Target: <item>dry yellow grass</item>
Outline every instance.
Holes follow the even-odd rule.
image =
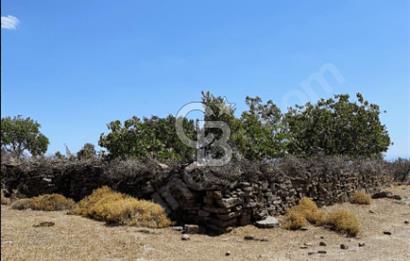
[[[67,215],[63,212],[27,211],[23,212],[12,209],[8,206],[1,206],[1,260],[23,261],[28,260],[52,261],[57,260],[150,260],[154,261],[171,260],[185,261],[198,260],[223,260],[254,261],[293,260],[297,261],[314,260],[410,260],[409,236],[410,226],[403,221],[409,219],[410,185],[390,188],[393,193],[402,196],[404,204],[397,204],[390,200],[373,200],[372,209],[376,214],[370,214],[368,208],[348,203],[337,204],[325,208],[329,212],[347,208],[359,218],[363,231],[358,238],[347,238],[322,227],[307,225],[308,231],[292,231],[281,229],[260,229],[251,225],[236,228],[230,233],[212,237],[200,234],[190,236],[191,240],[181,241],[181,233],[169,228],[159,230],[126,226],[108,227],[103,223],[73,215]],[[42,221],[54,221],[56,226],[44,228],[32,227]],[[266,238],[269,242],[247,241],[243,238],[250,235],[260,239]],[[341,244],[349,245],[349,250],[340,249]],[[383,231],[392,231],[392,236],[383,235]],[[325,255],[315,254],[320,250],[328,251]],[[320,241],[326,242],[327,247],[319,246]],[[361,242],[365,242],[365,247],[357,247]],[[310,242],[312,246],[300,248]],[[227,251],[231,252],[231,256],[226,256]]]
[[[345,233],[350,236],[355,236],[359,233],[360,229],[360,225],[359,222],[355,216],[350,212],[346,210],[340,210],[329,213],[326,220],[326,224],[330,226],[332,230],[334,230],[340,232]]]
[[[351,198],[351,203],[356,204],[370,205],[371,201],[371,196],[363,192],[355,192],[353,195],[352,200]]]
[[[319,209],[314,201],[309,198],[305,197],[300,200],[298,204],[289,210],[287,214],[285,219],[284,228],[292,230],[296,230],[301,228],[305,226],[307,222],[319,226],[325,225],[329,227],[329,228],[338,232],[346,233],[350,236],[355,236],[359,233],[360,229],[360,225],[357,219],[353,214],[348,211],[344,210],[340,210],[328,213],[325,212]]]
[[[15,201],[11,204],[11,208],[16,210],[20,210],[29,209],[31,205],[31,199],[26,198],[24,199],[20,199]]]
[[[41,195],[36,197],[16,200],[11,206],[14,209],[21,210],[28,209],[46,211],[54,211],[71,209],[75,204],[73,200],[65,197],[59,194],[47,194]]]
[[[287,215],[287,219],[284,227],[293,230],[299,229],[306,225],[307,220],[310,224],[318,225],[322,225],[325,221],[325,213],[319,209],[314,201],[309,198],[305,197],[300,200],[298,204],[289,210]]]
[[[290,209],[287,214],[286,219],[284,226],[284,228],[292,230],[296,230],[301,228],[305,226],[307,223],[307,221],[305,217],[301,212],[294,209]]]
[[[96,190],[89,196],[82,200],[74,207],[70,213],[87,217],[112,224],[121,225],[140,226],[154,228],[161,228],[169,226],[171,223],[166,214],[164,209],[159,205],[145,200],[139,200],[121,193],[114,191],[107,187],[103,187]]]

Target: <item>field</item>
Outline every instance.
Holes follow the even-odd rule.
[[[204,235],[190,235],[190,241],[181,241],[181,233],[170,228],[162,229],[149,229],[133,227],[111,227],[95,221],[77,216],[66,215],[64,211],[55,212],[27,211],[12,210],[7,206],[1,207],[1,260],[163,260],[364,260],[410,260],[410,225],[404,222],[410,220],[410,186],[396,186],[388,189],[401,196],[403,200],[381,199],[373,200],[371,205],[353,205],[349,203],[338,204],[324,209],[349,209],[360,219],[362,231],[357,238],[348,238],[323,228],[308,226],[306,231],[290,231],[282,229],[258,229],[253,226],[236,228],[230,233],[215,237]],[[53,227],[32,227],[37,224],[45,221],[55,222]],[[251,236],[259,240],[245,240],[244,236]],[[349,249],[341,249],[340,244],[346,245]],[[320,242],[324,242],[327,246],[319,246]],[[325,254],[317,253],[326,250]],[[359,243],[365,244],[359,248]],[[389,231],[391,235],[384,234]]]

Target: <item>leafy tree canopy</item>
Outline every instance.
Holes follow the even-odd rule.
[[[49,142],[48,138],[40,132],[40,124],[30,118],[24,118],[20,115],[15,117],[6,117],[1,119],[1,145],[2,149],[11,153],[18,159],[22,157],[25,152],[29,152],[31,155],[36,156],[44,154],[47,150]]]
[[[321,99],[315,104],[308,103],[303,106],[296,106],[296,108],[291,108],[285,117],[290,137],[289,153],[294,154],[302,154],[309,155],[320,152],[330,155],[339,154],[349,155],[354,157],[363,156],[378,156],[387,150],[391,142],[385,126],[380,121],[379,117],[380,113],[380,109],[378,105],[372,104],[365,100],[359,92],[357,95],[357,102],[351,102],[348,95],[337,95],[329,99]]]
[[[156,116],[141,119],[134,117],[122,123],[117,120],[108,124],[109,134],[101,134],[99,142],[100,146],[107,149],[111,158],[134,156],[132,157],[148,157],[162,159],[172,159],[182,161],[192,161],[195,151],[181,142],[177,135],[175,126],[176,118],[171,115],[165,118],[160,118]],[[183,119],[183,125],[188,136],[195,139],[195,123],[191,120]]]
[[[86,143],[77,153],[77,158],[81,160],[86,159],[92,159],[97,157],[97,152],[96,154],[95,146],[94,145],[90,143]]]
[[[183,119],[185,131],[191,140],[196,140],[198,132],[202,133],[207,137],[213,137],[205,148],[207,154],[211,154],[217,158],[223,156],[224,150],[212,145],[222,137],[223,132],[220,128],[213,126],[212,122],[224,122],[229,128],[231,134],[227,143],[232,149],[236,158],[244,157],[251,160],[259,160],[280,157],[287,153],[308,156],[319,152],[330,155],[339,154],[357,157],[362,156],[370,157],[379,156],[389,148],[390,139],[385,126],[380,123],[380,107],[365,100],[361,94],[357,94],[357,101],[351,102],[348,95],[338,95],[330,99],[321,99],[315,104],[308,103],[303,106],[296,106],[283,115],[279,108],[270,100],[264,103],[260,97],[246,97],[248,108],[239,117],[235,116],[235,107],[227,102],[225,98],[219,96],[215,96],[208,92],[202,92],[202,100],[205,110],[205,125],[200,127],[191,120]],[[194,160],[196,150],[184,144],[177,136],[175,126],[176,118],[171,115],[165,118],[154,117],[141,119],[134,117],[124,122],[114,121],[108,125],[109,133],[100,135],[99,145],[107,149],[111,158],[130,156],[139,157],[152,157],[162,159],[172,159],[187,162]]]

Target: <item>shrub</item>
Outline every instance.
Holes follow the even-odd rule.
[[[295,206],[288,211],[286,225],[285,223],[285,228],[291,229],[293,230],[298,229],[302,227],[306,224],[306,221],[316,225],[322,225],[325,221],[325,213],[319,209],[314,201],[310,198],[304,197],[299,201],[298,205]]]
[[[46,195],[42,195],[32,198],[32,207],[30,207],[34,210],[53,211],[54,211],[71,209],[74,205],[75,204],[73,200],[65,197],[63,195],[57,194],[44,194]]]
[[[285,224],[284,226],[286,229],[295,230],[299,229],[306,225],[307,221],[305,217],[302,212],[295,210],[297,209],[290,209],[287,214]]]
[[[100,221],[104,221],[109,224],[122,225],[139,226],[155,228],[162,228],[170,225],[171,223],[164,210],[160,205],[144,200],[139,200],[121,193],[114,191],[107,187],[103,187],[96,190],[89,196],[79,202],[70,213],[89,217]]]
[[[367,194],[363,192],[355,192],[353,195],[352,200],[351,198],[351,203],[355,204],[359,204],[368,205],[371,203],[371,199],[370,195]]]
[[[313,224],[319,225],[323,223],[325,215],[324,214],[317,206],[315,202],[312,199],[305,197],[300,200],[299,204],[296,208],[300,209],[300,210],[304,215],[307,221],[308,221]]]
[[[62,195],[58,194],[46,194],[35,197],[26,199],[21,199],[16,201],[12,204],[12,208],[20,210],[27,209],[46,211],[55,211],[71,209],[75,204],[73,200],[67,198]]]
[[[23,210],[31,208],[31,199],[25,198],[23,199],[19,199],[15,201],[11,204],[11,208],[17,210]]]
[[[99,207],[104,204],[108,202],[114,202],[125,198],[125,195],[117,192],[112,191],[109,187],[105,186],[100,188],[93,191],[93,193],[77,203],[71,211],[70,213],[72,214],[90,217],[97,220],[103,220],[103,218],[98,215],[100,211]]]
[[[340,210],[329,213],[326,220],[326,224],[333,230],[340,232],[345,233],[350,236],[355,236],[359,233],[360,229],[360,225],[358,220],[357,219],[351,212],[344,210]]]
[[[286,217],[284,228],[292,230],[296,230],[302,228],[308,222],[312,224],[321,226],[324,225],[328,226],[331,229],[340,232],[348,234],[350,236],[356,236],[360,229],[360,225],[358,221],[355,216],[351,213],[345,210],[340,210],[328,213],[326,213],[320,210],[312,199],[305,197],[300,200],[298,204],[290,209],[287,214]]]
[[[356,96],[358,101],[351,101],[349,95],[337,95],[333,98],[327,99],[321,99],[315,104],[310,103],[292,108],[285,114],[284,119],[287,124],[289,138],[288,151],[291,154],[311,155],[321,152],[327,155],[348,155],[354,157],[367,156],[371,157],[376,156],[380,157],[382,152],[385,152],[391,144],[389,136],[385,125],[382,124],[380,118],[381,111],[379,105],[368,103],[359,92]]]

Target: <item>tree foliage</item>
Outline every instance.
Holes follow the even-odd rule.
[[[233,105],[227,103],[226,99],[222,97],[216,97],[206,91],[203,95],[202,101],[205,107],[205,129],[207,121],[223,121],[230,127],[231,135],[228,143],[232,148],[236,155],[252,160],[257,160],[277,157],[281,155],[285,152],[286,144],[286,134],[283,127],[282,116],[280,109],[270,100],[264,104],[260,97],[246,97],[246,103],[248,106],[248,110],[243,112],[240,118],[235,117],[235,109]],[[220,130],[209,130],[214,134],[216,139],[221,135]]]
[[[290,154],[298,154],[311,155],[315,153],[320,152],[330,155],[338,154],[349,155],[354,157],[363,156],[378,156],[383,152],[387,150],[390,144],[390,139],[385,126],[381,124],[379,116],[380,110],[378,105],[372,104],[365,100],[359,92],[357,95],[357,102],[351,102],[348,95],[337,95],[329,99],[321,99],[315,104],[308,103],[303,106],[299,106],[290,109],[285,118],[289,131],[290,141],[288,149]]]
[[[31,155],[36,156],[44,154],[47,150],[49,142],[48,138],[40,132],[40,127],[41,127],[39,123],[30,118],[24,118],[20,115],[15,117],[6,117],[1,119],[1,145],[2,149],[11,153],[18,159],[22,157],[25,152],[29,152]]]
[[[97,157],[97,152],[96,154],[95,146],[94,145],[90,143],[86,143],[77,153],[77,158],[81,160],[86,159],[92,159]]]
[[[117,120],[108,124],[109,134],[101,134],[99,142],[100,146],[107,149],[111,158],[116,158],[120,157],[124,158],[129,156],[139,158],[148,157],[162,159],[171,159],[183,161],[188,161],[192,160],[195,153],[193,149],[183,144],[179,139],[177,135],[175,126],[176,118],[171,115],[165,118],[160,118],[156,116],[149,118],[143,118],[143,121],[137,117],[133,117],[123,123]],[[195,138],[195,123],[191,120],[183,119],[183,125],[188,136]]]
[[[204,126],[199,126],[191,120],[183,119],[185,131],[192,140],[196,140],[197,134],[201,133],[210,140],[205,147],[205,152],[217,158],[223,156],[224,150],[217,146],[213,146],[222,136],[223,132],[219,127],[215,127],[211,122],[222,122],[230,129],[230,135],[227,143],[233,150],[235,157],[253,160],[259,160],[275,158],[288,154],[304,155],[308,156],[319,152],[329,155],[347,155],[355,157],[364,156],[378,156],[388,148],[390,141],[386,128],[380,121],[380,107],[365,100],[361,94],[357,94],[357,102],[351,102],[348,95],[338,95],[330,99],[321,99],[315,104],[308,103],[303,106],[296,106],[283,115],[280,109],[270,100],[264,103],[260,97],[246,97],[247,110],[242,113],[239,117],[235,115],[235,107],[224,98],[220,96],[215,96],[208,92],[202,92],[202,100],[205,110],[204,118],[205,122]],[[107,149],[111,158],[132,156],[137,157],[151,157],[161,159],[172,159],[187,162],[194,160],[196,150],[181,142],[176,133],[175,124],[176,118],[171,115],[165,118],[154,117],[141,119],[134,117],[124,122],[114,121],[108,125],[109,133],[101,135],[99,145]]]

